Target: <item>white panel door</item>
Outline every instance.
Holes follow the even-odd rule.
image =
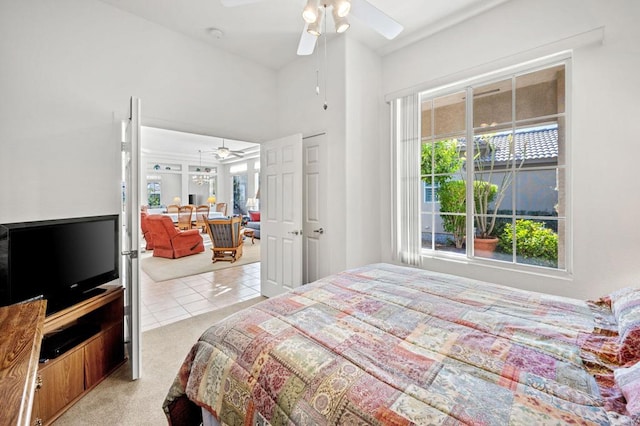
[[[261,231],[261,292],[263,296],[272,297],[302,285],[302,136],[297,134],[261,144]]]
[[[131,373],[131,379],[135,380],[141,377],[141,293],[139,283],[139,271],[138,258],[140,229],[139,200],[140,136],[140,124],[141,104],[139,98],[131,97],[130,102],[130,112],[129,117],[121,121],[122,171],[122,200],[123,204],[121,218],[122,231],[121,246],[122,257],[121,262],[121,279],[125,287],[126,301],[125,314],[127,350],[130,359]]]
[[[304,194],[303,217],[303,283],[312,282],[329,274],[329,242],[330,234],[326,227],[328,211],[328,195],[327,180],[328,174],[327,151],[328,151],[326,134],[320,134],[303,139],[303,190]]]

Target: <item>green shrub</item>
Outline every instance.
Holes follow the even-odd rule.
[[[466,185],[464,181],[460,180],[450,181],[441,183],[438,192],[441,213],[465,213],[466,199]],[[443,221],[443,226],[444,230],[453,234],[454,242],[456,248],[461,248],[465,239],[466,224],[465,215],[449,215],[443,214],[441,217]]]
[[[554,231],[546,227],[543,223],[530,220],[516,220],[516,253],[523,263],[533,264],[545,266],[556,267],[558,258],[558,236]],[[502,252],[512,254],[513,226],[505,226],[499,238],[499,248]]]

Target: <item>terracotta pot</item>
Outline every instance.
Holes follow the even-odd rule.
[[[499,240],[497,237],[489,238],[480,238],[476,237],[474,240],[474,253],[476,256],[487,257],[492,257],[493,254],[497,246]]]

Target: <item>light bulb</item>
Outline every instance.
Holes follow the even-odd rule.
[[[342,33],[346,31],[349,27],[350,25],[347,18],[345,17],[340,17],[338,14],[337,9],[334,8],[332,13],[335,25],[335,29],[337,33]]]
[[[349,11],[350,13],[351,4],[349,0],[336,0],[334,7],[335,12],[338,16],[342,18],[348,15]]]
[[[318,10],[318,17],[316,21],[308,25],[307,32],[312,35],[317,37],[321,35],[322,31],[322,24],[324,16],[323,10]]]
[[[316,22],[319,16],[319,0],[308,0],[302,14],[304,21],[310,24]]]

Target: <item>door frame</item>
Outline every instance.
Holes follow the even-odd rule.
[[[130,376],[133,381],[141,378],[142,362],[141,347],[142,343],[141,322],[141,299],[139,254],[140,244],[140,227],[139,202],[140,190],[139,186],[140,178],[140,156],[141,152],[140,139],[141,99],[131,96],[129,104],[129,113],[128,118],[121,120],[121,156],[122,189],[121,228],[123,234],[121,240],[121,281],[125,285],[126,303],[125,309],[126,337],[128,351],[130,359]]]

